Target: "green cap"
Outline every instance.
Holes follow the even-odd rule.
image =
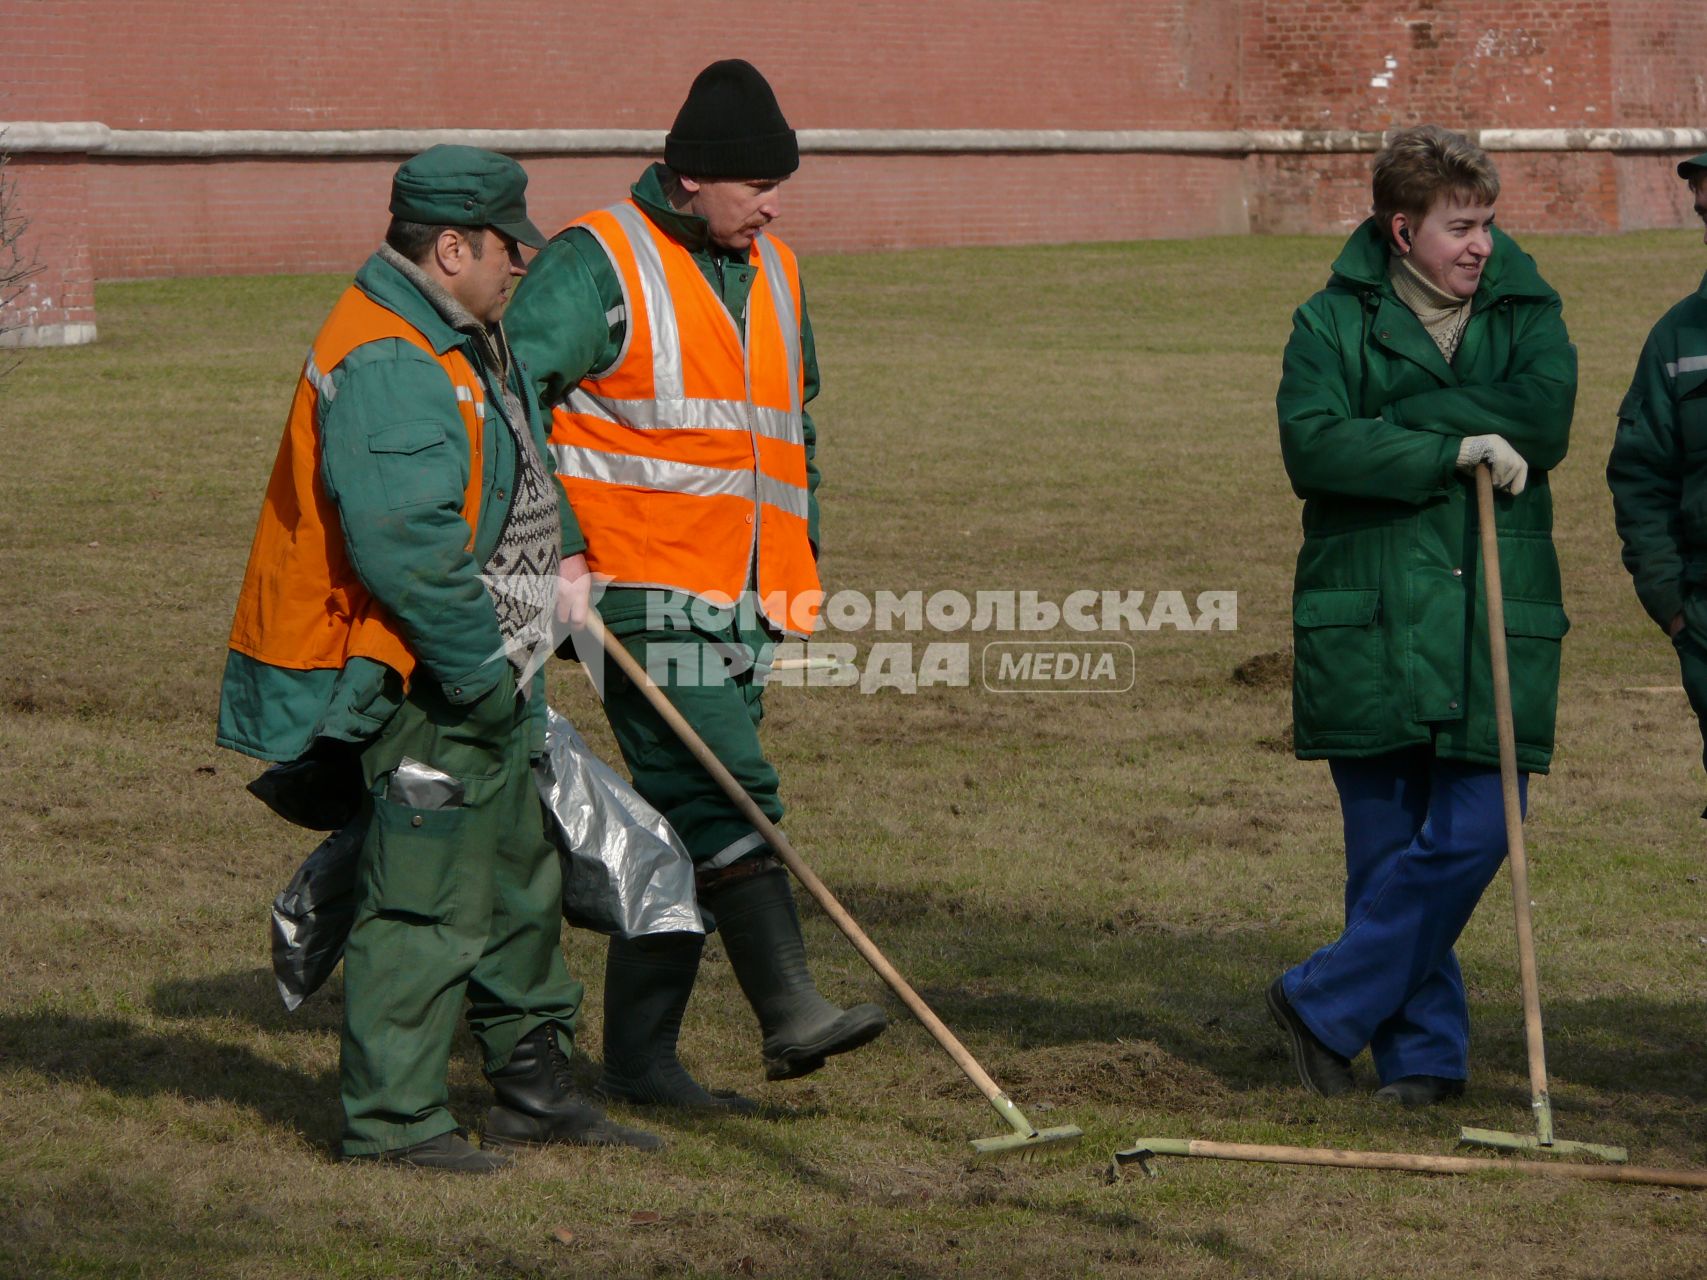
[[[507,156],[474,147],[441,144],[410,158],[399,167],[393,178],[390,211],[394,217],[423,224],[476,228],[492,227],[521,243],[537,249],[545,246],[547,240],[528,218],[525,199],[527,176],[519,164]]]
[[[1687,180],[1691,180],[1696,176],[1707,171],[1707,152],[1702,153],[1680,163],[1677,168],[1679,176]]]

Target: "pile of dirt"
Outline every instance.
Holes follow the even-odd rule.
[[[1231,681],[1237,685],[1260,690],[1287,688],[1291,685],[1293,669],[1293,654],[1290,648],[1258,654],[1238,664],[1231,673]]]
[[[1021,1105],[1046,1115],[1050,1108],[1092,1103],[1108,1103],[1157,1108],[1192,1107],[1226,1096],[1226,1086],[1210,1071],[1172,1055],[1149,1040],[1117,1040],[1111,1043],[1083,1042],[1043,1047],[1020,1053],[1002,1062],[1002,1082],[1011,1096],[1026,1099]]]

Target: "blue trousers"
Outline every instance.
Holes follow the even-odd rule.
[[[1462,976],[1452,948],[1507,853],[1499,770],[1436,759],[1430,748],[1417,748],[1379,757],[1329,761],[1342,808],[1347,871],[1344,933],[1283,976],[1284,990],[1295,1011],[1322,1043],[1351,1059],[1368,1045],[1383,1084],[1410,1075],[1468,1078],[1468,1011]],[[1519,797],[1526,810],[1528,774],[1519,773]]]

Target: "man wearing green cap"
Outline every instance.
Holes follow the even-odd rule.
[[[1679,302],[1651,329],[1620,411],[1617,430],[1607,469],[1625,563],[1643,608],[1670,638],[1680,661],[1683,684],[1707,742],[1707,280],[1699,290]],[[1678,173],[1690,186],[1695,214],[1707,224],[1707,155],[1707,151],[1678,164]]]
[[[665,140],[664,163],[648,167],[623,203],[581,217],[541,251],[511,311],[512,340],[551,419],[552,456],[585,540],[590,570],[608,585],[600,607],[605,619],[769,818],[780,820],[779,781],[758,737],[767,656],[778,637],[810,635],[819,602],[816,432],[807,406],[819,389],[814,343],[794,254],[767,229],[780,212],[780,187],[799,165],[798,145],[764,76],[744,60],[725,60],[699,73]],[[723,938],[734,972],[760,1023],[765,1073],[772,1081],[803,1076],[881,1034],[887,1019],[875,1003],[842,1009],[819,994],[808,968],[789,878],[759,835],[620,671],[605,675],[605,709],[638,791],[671,821],[696,861],[700,905]],[[699,967],[703,937],[612,938],[605,987],[605,1061],[598,1089],[604,1097],[672,1106],[750,1109],[748,1099],[707,1093],[677,1059],[677,1031]]]
[[[563,967],[559,860],[545,833],[529,762],[544,751],[544,699],[539,657],[555,612],[568,616],[586,604],[565,582],[585,577],[581,543],[546,460],[545,429],[500,325],[512,282],[524,274],[519,246],[545,243],[525,211],[526,174],[510,158],[465,146],[438,146],[402,164],[394,177],[386,242],[362,267],[312,343],[289,415],[240,593],[222,690],[218,741],[253,756],[311,770],[328,793],[355,797],[343,819],[365,824],[356,883],[357,913],[346,944],[341,1074],[344,1156],[467,1172],[490,1172],[508,1163],[503,1147],[553,1142],[657,1148],[656,1137],[612,1124],[571,1086],[563,1040],[574,1026],[581,992]],[[484,1150],[472,1146],[449,1111],[445,1072],[462,999],[497,1100],[485,1119]]]

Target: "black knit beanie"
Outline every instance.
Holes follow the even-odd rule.
[[[738,58],[712,63],[696,77],[665,141],[664,162],[675,172],[697,179],[782,179],[793,173],[799,166],[798,140],[782,114],[770,85],[752,64]]]

